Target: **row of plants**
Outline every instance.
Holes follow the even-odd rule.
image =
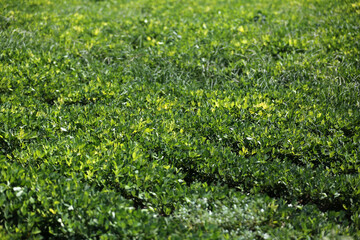
[[[0,238],[32,238],[113,239],[124,238],[147,239],[327,239],[339,238],[356,239],[360,237],[360,181],[359,41],[359,3],[352,1],[252,1],[128,1],[112,0],[94,1],[76,0],[57,2],[49,0],[11,1],[4,0],[0,9],[0,181]]]

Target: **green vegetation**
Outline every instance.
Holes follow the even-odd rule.
[[[173,0],[66,0],[0,0],[0,239],[19,239],[245,239],[360,239],[360,1],[322,0],[199,0],[195,1]]]

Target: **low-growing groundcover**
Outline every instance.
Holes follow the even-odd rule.
[[[307,0],[270,1],[266,0],[101,0],[0,0],[0,239],[230,239],[360,239],[360,233],[360,64],[360,2],[356,0],[347,1]]]

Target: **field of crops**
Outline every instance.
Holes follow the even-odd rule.
[[[194,1],[176,0],[0,0],[0,239],[293,239],[360,239],[360,2],[356,0],[198,0]]]

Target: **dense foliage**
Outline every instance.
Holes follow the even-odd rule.
[[[359,1],[323,0],[199,0],[195,1],[175,0],[66,0],[0,0],[0,238],[108,239],[119,238],[158,239],[360,239],[360,62],[360,5]]]

